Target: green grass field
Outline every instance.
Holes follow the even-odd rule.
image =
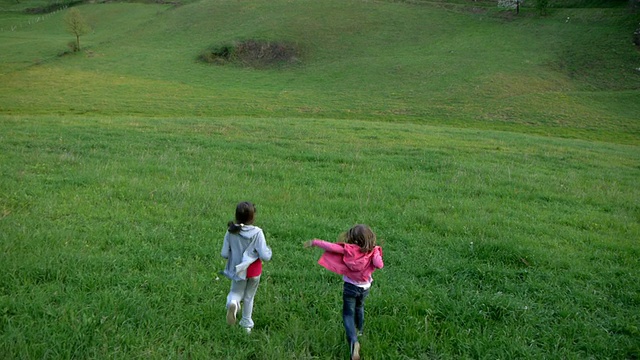
[[[493,2],[351,1],[196,1],[179,4],[96,3],[77,6],[94,30],[81,38],[82,52],[68,53],[67,43],[74,40],[63,26],[64,10],[40,16],[23,11],[47,2],[1,0],[0,13],[0,358],[7,359],[344,359],[349,358],[341,321],[341,278],[316,265],[320,250],[303,249],[302,242],[315,237],[333,241],[354,223],[368,223],[378,235],[385,257],[385,268],[377,272],[368,302],[362,359],[640,359],[640,148],[640,54],[630,41],[640,16],[619,3],[555,4],[543,18],[528,4],[517,17],[498,9]],[[252,200],[275,256],[265,267],[254,311],[255,329],[250,336],[226,325],[224,303],[230,282],[218,274],[225,264],[219,254],[225,229],[238,201]],[[263,69],[199,63],[196,57],[210,47],[249,38],[298,44],[302,60],[294,66]]]

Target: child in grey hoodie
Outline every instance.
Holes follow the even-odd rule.
[[[226,300],[227,314],[227,323],[231,325],[235,324],[237,313],[240,308],[240,301],[243,305],[240,326],[250,333],[254,325],[252,315],[254,298],[259,284],[262,267],[262,261],[270,261],[272,254],[271,249],[267,246],[264,234],[261,228],[252,225],[255,219],[256,208],[251,202],[241,202],[236,206],[235,221],[228,222],[228,229],[225,235],[221,253],[222,257],[228,260],[223,274],[232,280],[231,288]]]

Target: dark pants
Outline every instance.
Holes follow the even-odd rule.
[[[343,321],[347,338],[350,344],[357,342],[357,336],[356,329],[362,331],[364,323],[364,303],[365,299],[369,293],[369,289],[364,289],[355,285],[345,282],[343,290]]]

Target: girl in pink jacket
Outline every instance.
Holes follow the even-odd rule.
[[[376,245],[376,234],[366,225],[360,224],[353,227],[341,235],[338,243],[332,243],[317,239],[305,242],[305,247],[317,246],[325,250],[318,263],[330,271],[343,275],[343,321],[347,338],[350,348],[351,360],[360,360],[360,346],[357,336],[362,334],[364,322],[364,301],[368,294],[373,280],[372,275],[375,269],[383,268],[382,249]]]

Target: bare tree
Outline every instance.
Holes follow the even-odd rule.
[[[89,26],[80,12],[77,8],[71,8],[64,17],[64,21],[68,31],[76,37],[76,42],[74,47],[74,51],[80,51],[80,36],[81,36],[87,33],[91,30]]]

